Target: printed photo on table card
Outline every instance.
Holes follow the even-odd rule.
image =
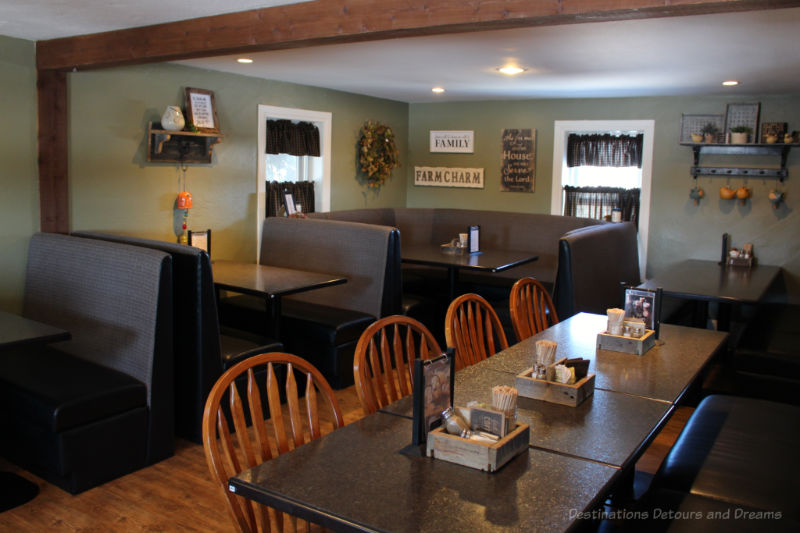
[[[412,450],[426,442],[428,433],[442,424],[442,412],[453,405],[455,352],[451,347],[447,352],[436,358],[426,360],[420,359],[414,360],[412,404],[413,402],[412,443],[408,450]]]
[[[625,289],[625,300],[624,309],[626,318],[636,318],[643,319],[647,329],[654,330],[656,323],[656,292],[647,290],[637,289]]]

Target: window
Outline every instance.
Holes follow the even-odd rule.
[[[641,180],[641,172],[643,135],[637,131],[615,132],[569,132],[567,139],[567,170],[562,179],[563,184],[562,215],[608,220],[612,220],[613,211],[619,209],[621,220],[632,222],[638,226]]]
[[[274,176],[280,179],[287,177],[287,181],[300,181],[314,184],[314,211],[330,211],[331,188],[330,177],[331,160],[332,114],[327,112],[259,105],[258,108],[257,179],[256,239],[256,262],[260,256],[262,223],[267,211],[267,199],[268,181],[275,181]],[[311,122],[319,129],[320,157],[292,156],[285,154],[278,154],[273,158],[273,154],[264,154],[267,141],[267,119],[287,120],[294,122]]]
[[[551,193],[551,214],[559,215],[563,214],[563,186],[568,184],[570,170],[567,164],[567,142],[569,133],[624,132],[637,132],[642,133],[640,202],[638,217],[639,262],[642,279],[645,279],[649,226],[649,212],[651,191],[654,127],[654,120],[609,120],[605,121],[555,121],[554,126],[553,178]]]

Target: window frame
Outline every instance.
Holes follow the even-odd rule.
[[[636,131],[644,134],[643,144],[642,175],[638,235],[640,276],[642,280],[646,279],[651,198],[654,137],[654,120],[583,120],[579,121],[554,121],[553,170],[551,196],[551,214],[560,216],[563,212],[562,176],[566,173],[566,156],[567,138],[570,133],[586,134],[595,132]]]
[[[319,195],[315,189],[315,211],[330,211],[331,199],[331,154],[332,132],[332,113],[295,108],[281,107],[259,104],[258,108],[257,159],[256,180],[257,186],[256,205],[256,263],[260,260],[261,239],[263,223],[266,213],[266,159],[264,155],[266,143],[266,119],[286,119],[296,121],[305,121],[315,123],[320,130],[320,144],[322,163],[322,182],[316,181],[322,187]]]

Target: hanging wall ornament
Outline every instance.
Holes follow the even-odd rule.
[[[176,207],[183,210],[182,232],[179,238],[179,243],[184,244],[188,244],[188,225],[189,209],[191,209],[193,205],[192,195],[186,190],[186,176],[187,166],[182,164],[182,191],[178,194],[176,202]]]

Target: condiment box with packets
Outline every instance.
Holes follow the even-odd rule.
[[[620,309],[608,309],[608,325],[606,331],[597,334],[596,349],[600,349],[642,355],[655,345],[655,332],[645,328],[644,320],[624,317],[624,311]]]
[[[491,407],[470,402],[470,408],[449,408],[443,412],[443,426],[428,433],[426,454],[430,457],[490,472],[496,471],[516,456],[528,449],[529,443],[529,425],[516,423],[516,405],[517,391],[512,387],[500,387],[493,388],[493,403]]]
[[[595,373],[588,373],[588,360],[562,358],[546,368],[545,378],[537,377],[535,368],[530,368],[516,376],[516,386],[520,396],[574,407],[579,405],[587,398],[593,395],[594,389]],[[557,373],[562,375],[557,377]]]

